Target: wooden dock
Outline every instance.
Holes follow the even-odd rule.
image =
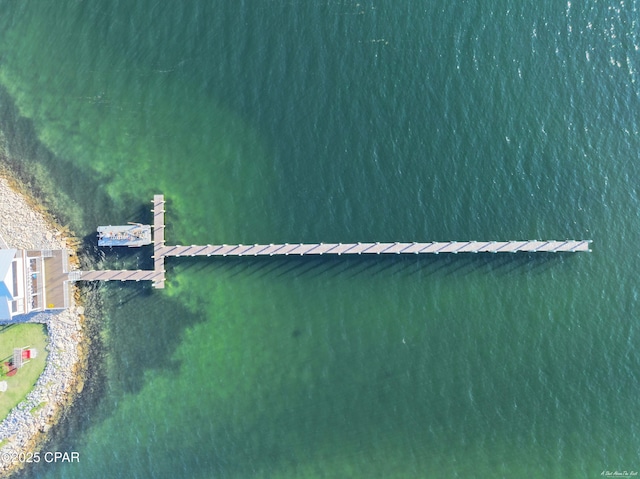
[[[437,242],[419,243],[415,242],[373,243],[302,243],[235,245],[213,245],[169,246],[165,245],[164,228],[165,201],[163,195],[154,195],[153,204],[153,218],[154,270],[123,270],[75,271],[69,274],[69,280],[96,281],[152,281],[155,288],[164,288],[165,280],[164,262],[166,257],[225,256],[289,256],[356,255],[423,254],[491,253],[516,253],[520,252],[533,253],[541,252],[552,253],[590,252],[590,240],[543,241],[539,240],[517,241],[489,241]]]
[[[352,255],[403,254],[483,253],[552,252],[576,252],[589,250],[589,241],[531,241],[483,242],[474,241],[462,242],[398,243],[329,243],[285,244],[223,245],[189,246],[166,246],[158,251],[163,257],[198,256],[260,256],[289,255]]]
[[[165,247],[165,239],[164,235],[165,227],[164,217],[165,211],[164,206],[165,204],[164,195],[154,195],[153,204],[153,223],[154,253],[153,257],[154,261],[154,272],[156,275],[155,279],[152,279],[154,287],[160,289],[164,288],[165,279],[164,256],[162,252]]]

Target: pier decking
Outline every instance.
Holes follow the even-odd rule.
[[[158,254],[164,257],[197,256],[262,256],[285,255],[346,255],[405,254],[474,253],[486,252],[490,253],[507,252],[566,252],[589,251],[589,241],[572,241],[531,241],[483,242],[476,241],[460,242],[400,243],[337,243],[285,244],[223,245],[189,246],[166,246],[158,249]]]
[[[164,256],[161,251],[165,248],[165,243],[164,232],[165,228],[164,217],[165,211],[164,206],[165,204],[164,195],[154,195],[153,204],[153,216],[154,256],[154,272],[157,276],[153,280],[153,287],[160,289],[164,288],[165,279]]]
[[[590,251],[591,240],[542,241],[538,240],[520,241],[496,241],[430,242],[426,243],[408,242],[382,243],[310,243],[235,245],[213,245],[165,246],[164,229],[165,200],[163,195],[154,195],[153,204],[153,218],[154,270],[123,270],[75,271],[69,274],[69,280],[98,281],[118,280],[123,281],[152,281],[155,288],[164,288],[165,280],[164,260],[168,257],[195,256],[219,257],[234,256],[288,256],[356,255],[407,254],[510,253],[526,252],[531,253],[542,252],[553,253],[566,252],[566,253]]]

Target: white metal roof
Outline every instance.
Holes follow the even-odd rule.
[[[9,300],[13,300],[12,289],[11,265],[16,254],[17,250],[15,249],[0,249],[0,298],[6,297]],[[0,310],[2,307],[0,304]]]

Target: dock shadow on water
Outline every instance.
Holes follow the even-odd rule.
[[[474,275],[509,276],[516,274],[544,274],[553,269],[570,267],[572,254],[540,253],[519,253],[509,254],[477,253],[426,255],[385,255],[339,256],[334,255],[301,257],[293,255],[288,256],[260,257],[246,256],[242,257],[182,258],[171,258],[167,265],[167,276],[171,277],[172,263],[180,265],[181,270],[188,272],[206,272],[228,278],[239,276],[252,276],[260,279],[293,277],[308,278],[328,277],[333,278],[343,277],[356,278],[381,276],[396,277],[448,277]]]
[[[110,336],[108,340],[109,344],[109,366],[111,370],[112,378],[125,393],[137,393],[144,384],[144,375],[146,371],[153,370],[172,371],[177,373],[180,365],[171,357],[179,344],[183,330],[204,319],[189,311],[177,300],[158,294],[154,295],[153,301],[149,301],[149,296],[154,293],[150,284],[129,284],[123,285],[115,284],[107,286],[106,299],[111,305],[108,315]],[[146,337],[144,342],[139,340]]]
[[[430,257],[410,258],[402,259],[407,263],[404,267],[392,270],[394,274],[410,276],[418,275],[423,276],[435,276],[460,277],[472,275],[510,276],[514,274],[539,274],[547,271],[551,268],[569,264],[566,255],[554,253],[521,253],[507,254],[480,253],[476,254],[441,255],[434,258]]]

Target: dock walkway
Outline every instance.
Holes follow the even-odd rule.
[[[232,245],[180,246],[166,246],[158,249],[158,254],[164,257],[197,256],[263,256],[286,255],[344,255],[407,254],[471,253],[526,252],[568,252],[589,251],[589,241],[535,241],[526,241],[485,242],[477,241],[458,242],[402,243],[320,243]]]
[[[334,255],[443,254],[472,253],[516,253],[520,252],[533,253],[541,252],[552,253],[590,252],[591,240],[542,241],[538,240],[518,241],[489,241],[437,242],[419,243],[415,242],[373,243],[312,243],[233,245],[213,245],[169,246],[165,245],[164,228],[165,201],[163,195],[154,195],[153,204],[153,218],[154,270],[122,270],[78,271],[70,272],[69,280],[96,281],[152,281],[155,288],[164,288],[165,280],[164,260],[168,257],[177,257],[214,256],[218,257],[235,256],[311,256]]]

